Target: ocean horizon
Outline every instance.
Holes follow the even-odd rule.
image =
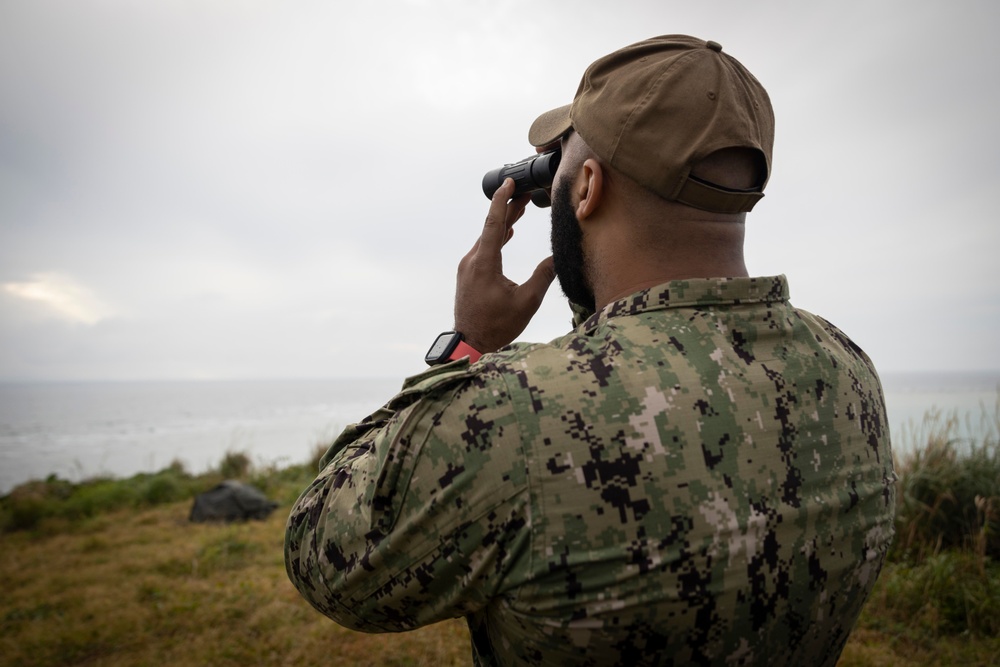
[[[306,462],[317,445],[331,442],[344,428],[376,410],[401,388],[403,378],[367,378],[363,379],[70,382],[0,382],[0,496],[27,481],[55,475],[73,482],[100,476],[126,477],[141,472],[156,472],[179,460],[190,473],[202,473],[217,466],[227,451],[245,452],[256,465],[288,465]],[[915,446],[927,419],[958,419],[961,436],[971,438],[995,437],[1000,413],[1000,371],[882,373],[890,429],[897,454]]]

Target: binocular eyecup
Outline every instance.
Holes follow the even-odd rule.
[[[490,199],[503,183],[506,178],[512,178],[515,183],[514,197],[531,192],[531,201],[540,208],[550,207],[551,203],[549,192],[561,158],[561,150],[558,149],[535,155],[515,163],[506,164],[502,167],[487,172],[482,181],[484,194]]]

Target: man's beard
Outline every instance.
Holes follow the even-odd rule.
[[[582,244],[582,231],[573,209],[570,191],[570,182],[564,179],[553,192],[551,211],[551,243],[555,271],[563,292],[571,302],[584,307],[592,313],[595,309],[595,297],[587,276],[585,261]]]

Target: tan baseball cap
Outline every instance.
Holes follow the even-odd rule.
[[[574,128],[599,157],[632,179],[666,199],[709,211],[732,213],[750,211],[760,198],[770,172],[775,120],[768,95],[756,78],[736,59],[723,52],[720,44],[682,35],[667,35],[638,42],[597,60],[586,70],[572,104],[546,112],[536,119],[529,130],[529,142],[536,147],[549,145]],[[709,155],[724,148],[750,148],[760,152],[766,167],[762,182],[751,190],[734,190],[692,177],[692,168]]]

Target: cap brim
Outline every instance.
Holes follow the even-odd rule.
[[[549,111],[542,114],[532,123],[528,134],[529,142],[536,147],[542,147],[553,143],[558,140],[572,128],[572,122],[570,118],[570,110],[572,105],[570,104]]]

